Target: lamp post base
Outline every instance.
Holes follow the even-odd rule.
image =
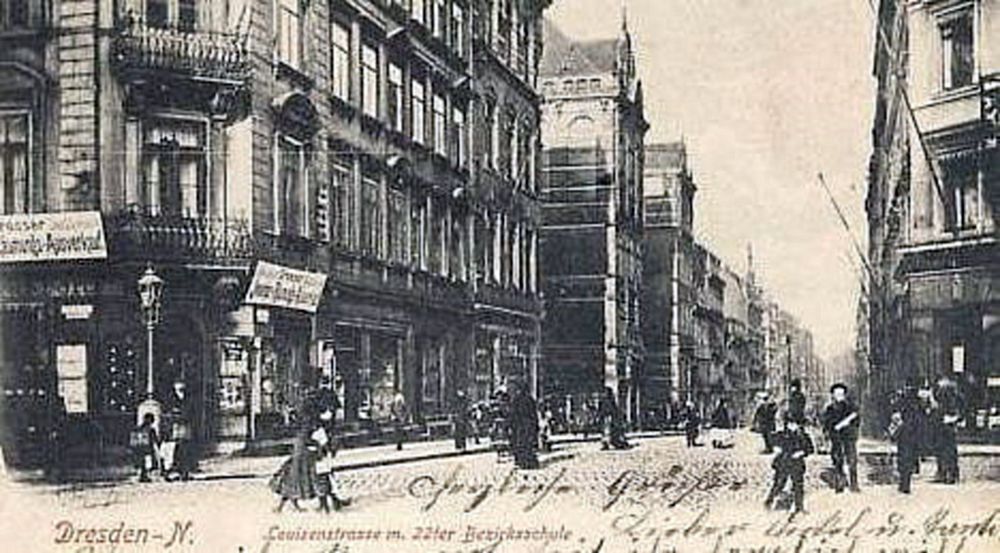
[[[162,419],[162,407],[159,401],[152,398],[148,398],[140,403],[137,408],[137,425],[141,425],[146,414],[152,414],[154,418],[154,426],[159,429]]]

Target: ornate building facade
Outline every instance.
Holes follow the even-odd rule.
[[[639,311],[642,273],[642,222],[643,139],[648,126],[644,116],[642,86],[637,77],[632,40],[626,27],[617,39],[574,43],[547,21],[541,73],[545,181],[542,190],[543,227],[541,233],[542,286],[547,300],[542,355],[550,377],[545,388],[558,395],[596,393],[608,386],[616,395],[630,422],[637,422],[641,411],[643,353]]]
[[[161,401],[176,382],[184,382],[193,403],[196,436],[205,443],[282,437],[301,415],[305,396],[323,374],[336,381],[348,427],[376,428],[395,392],[403,392],[418,423],[447,415],[457,389],[482,397],[507,378],[537,383],[541,306],[537,292],[537,179],[539,99],[534,90],[541,45],[540,15],[547,3],[476,0],[122,0],[4,1],[0,26],[0,95],[3,225],[9,236],[0,255],[0,333],[6,438],[31,450],[33,422],[55,401],[63,402],[79,434],[111,445],[122,444],[148,389]],[[135,282],[148,266],[164,280],[159,322],[152,333],[153,382],[148,381],[146,327]]]

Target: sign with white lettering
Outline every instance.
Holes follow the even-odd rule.
[[[261,261],[257,265],[245,302],[254,305],[262,305],[285,308],[315,313],[322,296],[327,277],[323,274],[299,270]]]
[[[0,263],[64,260],[99,259],[107,259],[107,249],[100,212],[71,212],[9,215],[0,216]]]

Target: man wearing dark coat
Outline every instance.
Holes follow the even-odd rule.
[[[694,402],[689,400],[686,405],[684,413],[684,422],[686,441],[688,447],[695,447],[700,445],[697,441],[701,425],[701,417],[698,409]]]
[[[773,460],[772,465],[774,472],[773,483],[765,502],[765,507],[770,508],[777,497],[784,489],[787,482],[791,479],[794,502],[794,512],[799,513],[804,512],[804,488],[805,458],[814,452],[814,446],[811,439],[802,427],[804,421],[786,413],[784,430],[777,435],[777,444],[780,450]]]
[[[457,390],[453,410],[453,432],[456,449],[463,452],[466,448],[467,437],[469,429],[469,405],[463,390]]]
[[[619,408],[613,391],[610,387],[606,387],[600,402],[598,414],[602,424],[602,449],[607,449],[611,448],[620,449],[627,449],[629,445],[626,438],[624,418]]]
[[[801,421],[803,425],[806,420],[805,410],[806,406],[806,399],[802,389],[802,384],[800,379],[796,378],[791,381],[789,394],[788,417]]]
[[[775,403],[769,396],[765,395],[754,416],[754,429],[761,434],[763,439],[765,448],[763,453],[768,454],[773,453],[773,435],[776,429],[777,407]]]
[[[514,393],[510,401],[510,444],[515,463],[519,468],[528,469],[538,468],[537,450],[538,440],[538,427],[537,404],[527,391],[523,384],[518,383],[514,385]]]
[[[896,404],[889,431],[890,437],[896,441],[897,447],[897,467],[899,474],[899,492],[906,494],[911,493],[911,480],[919,465],[919,460],[921,441],[920,430],[926,426],[924,420],[925,414],[917,397],[915,383],[909,379],[901,395]]]
[[[938,465],[938,481],[947,484],[957,484],[959,479],[959,469],[957,443],[957,425],[961,417],[960,399],[957,384],[946,376],[938,381],[934,391],[934,398],[938,407],[934,410],[935,444],[935,454]]]
[[[171,440],[176,443],[173,461],[173,467],[168,467],[176,472],[182,480],[189,480],[191,472],[197,467],[197,455],[193,438],[192,422],[193,418],[192,410],[193,404],[186,391],[186,384],[182,381],[176,381],[174,385],[167,403],[173,422],[171,426]]]
[[[857,408],[847,395],[847,386],[838,382],[831,387],[832,400],[825,410],[823,416],[823,422],[824,430],[829,438],[831,446],[831,457],[835,471],[835,480],[834,485],[837,493],[841,493],[845,486],[845,463],[847,467],[847,482],[851,490],[855,492],[859,491],[857,476],[857,447],[859,416]]]

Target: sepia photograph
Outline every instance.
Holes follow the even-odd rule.
[[[1000,0],[0,0],[0,549],[22,553],[995,553],[1000,547]]]

